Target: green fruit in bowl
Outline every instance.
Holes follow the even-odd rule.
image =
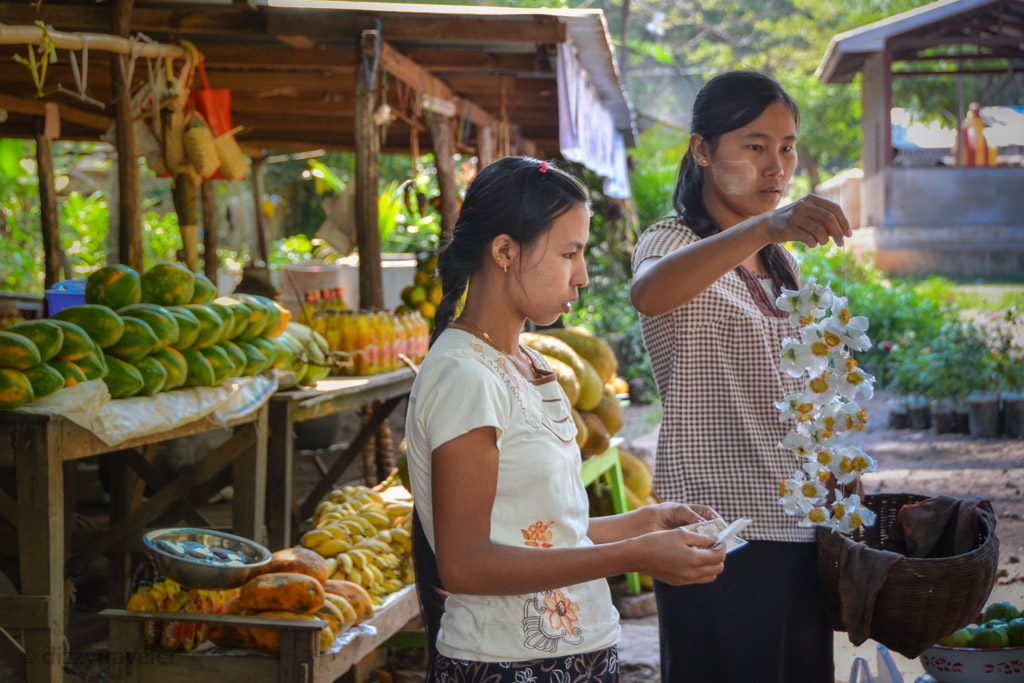
[[[983,616],[983,621],[988,622],[994,620],[999,620],[1008,621],[1020,617],[1021,615],[1018,609],[1008,602],[992,603],[985,610]]]
[[[982,649],[991,649],[1007,647],[1009,642],[1007,634],[1004,629],[988,627],[987,625],[976,630],[971,640],[971,647]]]
[[[1024,618],[1018,618],[1008,622],[1007,631],[1009,645],[1013,647],[1024,646]]]
[[[969,647],[973,636],[972,630],[965,628],[961,628],[946,636],[938,641],[937,645],[948,647],[954,647],[958,648]]]

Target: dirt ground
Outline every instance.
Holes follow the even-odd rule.
[[[866,430],[851,437],[849,443],[863,448],[879,462],[879,471],[865,476],[865,493],[896,492],[929,495],[947,494],[962,497],[979,496],[990,501],[998,517],[997,533],[1000,543],[999,573],[990,601],[1009,601],[1024,608],[1024,441],[1017,439],[977,439],[964,435],[937,435],[932,431],[891,430],[886,428],[889,410],[897,401],[893,395],[881,392],[866,406],[871,420]],[[623,620],[624,629],[620,654],[624,681],[635,683],[659,680],[657,665],[657,617]],[[876,643],[870,640],[858,647],[852,646],[844,633],[837,633],[835,640],[836,681],[846,681],[855,657],[864,657],[876,673]],[[643,455],[652,454],[657,435],[645,421],[645,410],[639,406],[631,409],[627,426],[630,444]],[[914,681],[924,673],[920,662],[893,655],[906,683]]]

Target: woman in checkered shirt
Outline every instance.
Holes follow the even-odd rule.
[[[790,454],[777,446],[789,427],[780,421],[773,402],[803,387],[779,370],[781,342],[790,333],[786,316],[774,303],[782,287],[798,287],[797,265],[779,243],[795,241],[814,247],[851,236],[850,225],[838,206],[812,194],[777,209],[796,167],[798,106],[773,78],[754,72],[731,72],[712,79],[698,92],[693,109],[690,145],[682,161],[673,201],[678,217],[652,225],[639,239],[633,258],[632,301],[640,313],[643,334],[664,408],[655,469],[655,488],[663,500],[706,502],[728,520],[745,517],[755,521],[744,534],[750,545],[729,557],[720,579],[706,586],[656,586],[661,628],[662,677],[664,681],[814,683],[834,680],[831,630],[819,591],[813,529],[802,528],[777,505],[778,482],[789,477],[797,465]]]

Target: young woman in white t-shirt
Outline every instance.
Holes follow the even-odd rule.
[[[569,175],[535,158],[509,157],[484,168],[469,187],[452,237],[438,259],[445,297],[437,310],[435,335],[412,390],[406,428],[411,482],[416,502],[415,551],[418,584],[432,646],[430,681],[618,681],[618,618],[604,577],[639,570],[671,585],[711,582],[724,568],[724,551],[708,549],[712,541],[677,528],[716,514],[710,508],[673,503],[652,506],[618,516],[589,519],[587,497],[578,473],[581,462],[570,405],[542,357],[518,344],[525,320],[548,325],[569,310],[588,280],[583,257],[590,225],[586,189]],[[464,309],[453,322],[453,313],[468,285]]]

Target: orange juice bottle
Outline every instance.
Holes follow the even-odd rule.
[[[379,371],[378,352],[378,335],[373,320],[372,313],[361,311],[358,315],[357,320],[358,340],[357,374],[362,375],[374,374]]]
[[[404,363],[399,356],[411,357],[409,353],[409,330],[406,323],[406,317],[403,313],[402,315],[392,315],[393,322],[396,334],[394,350],[395,356],[395,367],[398,368],[404,367]]]
[[[358,313],[350,311],[342,311],[340,318],[340,351],[349,354],[349,363],[343,370],[342,374],[351,375],[358,373],[356,364],[358,356],[359,346]]]
[[[417,332],[416,337],[415,351],[416,357],[415,359],[417,363],[421,362],[425,356],[429,345],[429,329],[426,320],[417,311],[411,314]]]
[[[347,307],[344,302],[343,292],[343,288],[339,287],[333,289],[337,308],[340,311],[348,311]]]
[[[373,314],[376,327],[378,334],[378,372],[388,372],[393,368],[394,356],[394,337],[393,330],[390,325],[389,317],[387,313],[383,311],[377,311]]]
[[[313,328],[319,306],[319,292],[316,290],[305,291],[301,311],[301,318],[300,322]]]
[[[325,328],[326,332],[325,336],[329,350],[333,352],[340,350],[341,340],[340,318],[341,314],[339,303],[334,290],[327,290],[330,292],[329,297],[325,305],[325,315],[326,321]]]

